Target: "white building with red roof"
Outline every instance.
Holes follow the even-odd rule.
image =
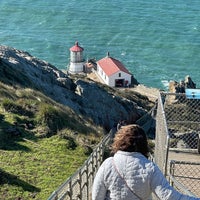
[[[72,73],[80,73],[84,71],[84,62],[83,53],[84,49],[80,46],[79,45],[77,41],[75,44],[75,45],[70,48],[70,59],[69,72]]]
[[[108,55],[104,58],[103,58],[98,61],[97,62],[97,73],[99,77],[103,80],[103,82],[109,86],[114,87],[125,87],[131,85],[132,75],[119,60],[116,59],[109,56],[109,52]]]

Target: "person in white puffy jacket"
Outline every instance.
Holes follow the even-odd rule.
[[[115,136],[114,141],[112,145],[112,151],[115,155],[106,159],[102,164],[97,172],[93,183],[92,194],[92,200],[139,200],[137,199],[146,200],[151,199],[151,193],[153,192],[159,199],[164,200],[196,200],[200,198],[196,198],[191,196],[184,195],[175,190],[169,183],[159,169],[157,165],[148,159],[149,150],[148,145],[147,138],[145,133],[141,127],[135,124],[124,126],[119,129]]]

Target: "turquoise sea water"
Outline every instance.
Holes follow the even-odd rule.
[[[64,69],[68,65],[69,59],[69,48],[74,45],[75,41],[79,41],[79,44],[85,49],[84,53],[85,59],[90,58],[100,59],[106,56],[108,50],[111,56],[121,61],[133,74],[137,80],[141,83],[151,87],[155,87],[165,89],[164,85],[171,80],[179,81],[184,79],[186,75],[190,75],[199,88],[200,82],[200,71],[199,67],[200,63],[200,4],[199,0],[136,0],[95,0],[91,1],[85,0],[72,0],[68,1],[64,0],[0,0],[0,44],[27,51],[32,55],[51,63],[60,69]]]

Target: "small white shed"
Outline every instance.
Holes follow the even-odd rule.
[[[97,61],[97,73],[104,82],[106,84],[109,86],[114,87],[126,87],[130,85],[131,84],[132,76],[132,75],[119,60],[116,59],[109,56],[109,52],[108,55],[104,58],[100,59],[102,60]]]

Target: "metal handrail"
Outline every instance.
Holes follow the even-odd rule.
[[[200,166],[200,163],[198,162],[192,162],[184,161],[170,160],[169,165],[170,165],[169,174],[168,173],[170,184],[174,187],[179,188],[179,190],[190,196],[198,197],[193,193],[194,192],[189,191],[189,189],[177,180],[174,175],[175,169],[175,164],[188,165],[196,165]],[[179,175],[180,176],[175,176],[178,177],[184,177]],[[186,178],[188,178],[187,176]]]
[[[177,185],[175,186],[181,189],[182,192],[183,190],[185,194],[190,196],[197,197],[197,196],[190,191],[182,184],[178,181],[170,174],[169,177],[172,183],[173,182],[172,186],[173,185]]]
[[[89,157],[84,163],[81,168],[80,168],[70,177],[56,190],[52,193],[48,199],[49,200],[56,200],[73,199],[74,195],[77,199],[90,199],[90,195],[89,193],[92,186],[92,182],[97,171],[99,167],[103,160],[104,153],[105,147],[109,142],[111,140],[112,132],[111,132],[105,136],[99,144],[94,150],[92,154]],[[74,189],[78,184],[78,188],[76,188],[76,195]],[[89,181],[91,178],[91,182]]]

